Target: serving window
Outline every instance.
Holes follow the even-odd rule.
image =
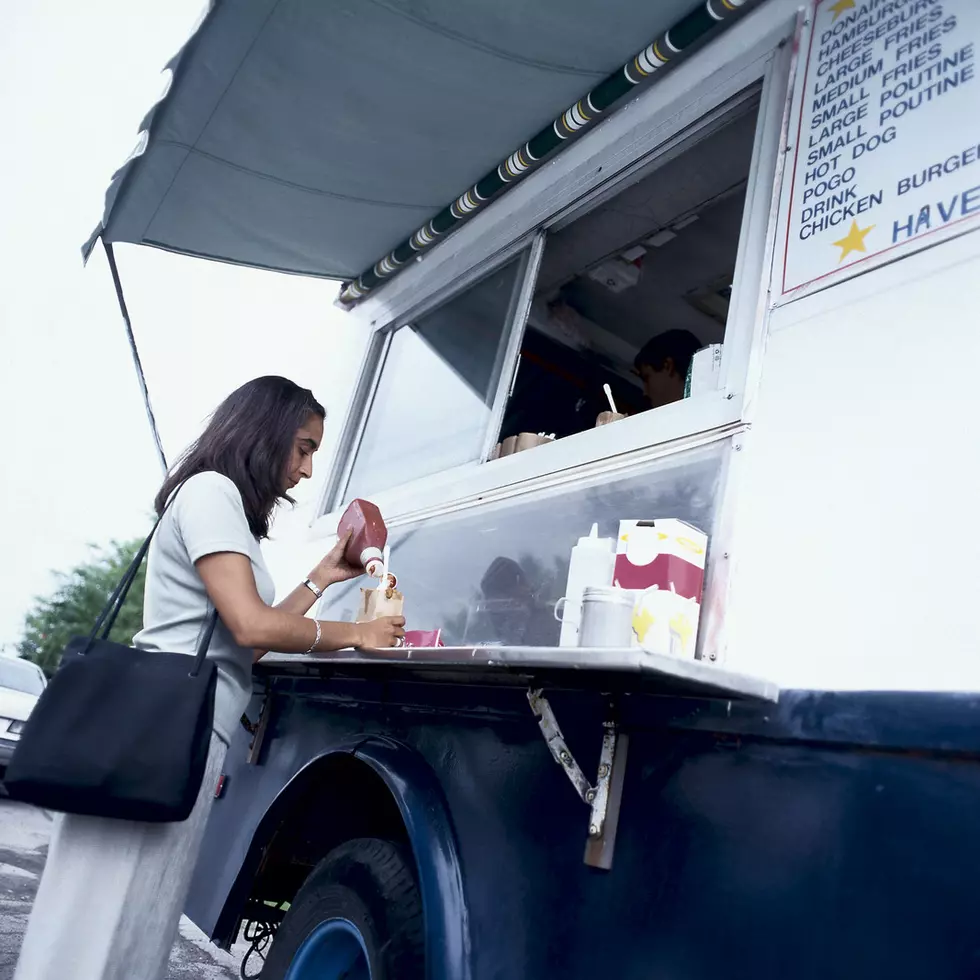
[[[644,512],[670,514],[701,528],[714,528],[726,443],[715,443],[633,467],[611,479],[604,474],[530,492],[436,519],[421,519],[391,531],[391,562],[410,601],[412,628],[440,628],[446,645],[500,645],[557,646],[561,627],[555,617],[555,603],[565,593],[570,547],[595,522],[600,536],[616,536],[619,516]],[[317,611],[320,617],[352,621],[359,609],[361,581],[354,580],[331,587]]]
[[[350,424],[347,468],[331,489],[327,510],[354,496],[375,495],[434,475],[482,465],[495,467],[500,459],[600,429],[589,442],[590,455],[622,419],[655,413],[721,388],[721,370],[759,115],[761,85],[756,85],[653,157],[598,188],[566,214],[556,216],[543,231],[545,245],[506,258],[475,284],[383,335]],[[637,435],[637,447],[659,441]]]
[[[563,438],[627,416],[659,408],[716,385],[728,314],[759,100],[751,99],[714,131],[694,139],[613,196],[548,236],[522,343],[513,390],[502,419],[500,454],[506,455],[540,439]]]

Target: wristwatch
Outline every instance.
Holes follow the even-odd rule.
[[[318,599],[322,599],[324,592],[319,588],[307,577],[302,584],[306,586],[316,597]]]

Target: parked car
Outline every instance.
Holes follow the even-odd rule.
[[[0,657],[0,780],[3,777],[24,726],[46,684],[46,679],[41,669],[29,661],[7,657]]]

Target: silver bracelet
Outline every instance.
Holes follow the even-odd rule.
[[[322,598],[324,593],[307,577],[302,584],[308,588],[316,597],[318,600]]]
[[[315,651],[321,640],[321,625],[319,620],[314,620],[316,631],[316,635],[313,643],[307,651],[306,650],[304,655],[312,654]]]

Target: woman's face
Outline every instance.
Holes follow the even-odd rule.
[[[323,420],[315,414],[311,414],[305,423],[297,431],[294,437],[293,445],[286,472],[286,485],[283,492],[291,491],[301,480],[312,477],[312,462],[313,454],[319,449],[323,435]]]

